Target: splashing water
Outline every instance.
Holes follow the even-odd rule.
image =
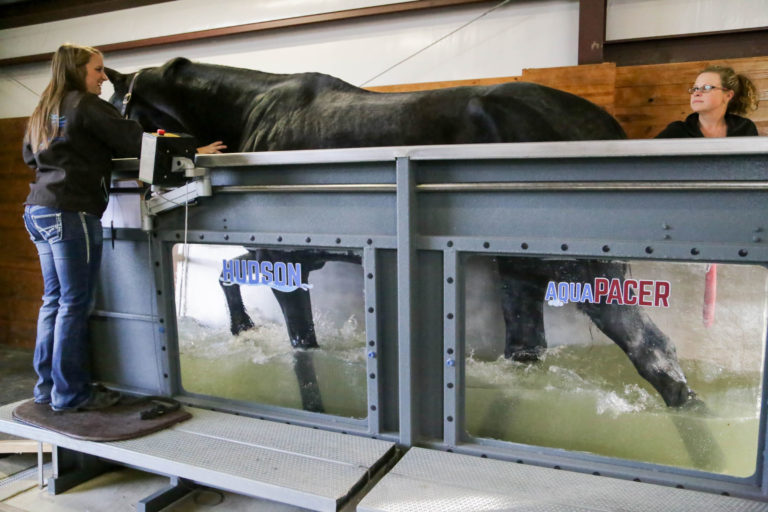
[[[541,361],[534,363],[523,363],[500,359],[482,361],[471,355],[466,360],[466,391],[467,431],[472,436],[588,452],[601,455],[696,469],[745,477],[753,474],[757,457],[761,384],[760,372],[737,372],[703,362],[680,361],[689,381],[707,407],[709,412],[668,408],[655,390],[639,376],[620,349],[614,345],[562,345],[546,352]]]
[[[178,322],[182,383],[185,390],[194,393],[236,400],[302,409],[296,374],[293,368],[295,350],[291,347],[284,324],[258,317],[258,311],[251,311],[255,327],[234,336],[227,329],[206,327],[191,318],[181,318]],[[364,418],[367,413],[366,363],[364,347],[364,332],[359,325],[355,316],[350,316],[340,327],[321,313],[315,315],[316,332],[321,348],[311,350],[326,413],[353,418]]]

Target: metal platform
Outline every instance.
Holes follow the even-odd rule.
[[[358,505],[357,512],[463,512],[467,511],[572,512],[584,511],[621,512],[690,512],[713,511],[747,512],[768,511],[768,504],[712,494],[604,477],[424,449],[412,448]]]
[[[0,431],[48,443],[155,473],[162,474],[245,495],[273,500],[315,510],[334,511],[395,451],[393,443],[373,439],[192,408],[188,408],[194,418],[170,428],[145,437],[125,441],[101,443],[77,440],[60,434],[20,423],[12,419],[12,412],[17,403],[0,407]]]

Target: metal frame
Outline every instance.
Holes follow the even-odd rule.
[[[464,329],[462,257],[467,254],[723,262],[768,265],[768,245],[763,241],[768,198],[768,141],[759,137],[704,140],[608,141],[374,148],[215,155],[198,155],[195,165],[209,169],[214,195],[199,199],[198,206],[162,212],[150,237],[131,229],[115,231],[116,252],[104,251],[108,264],[102,279],[122,283],[119,301],[113,286],[102,300],[100,322],[115,324],[106,331],[112,338],[104,350],[125,357],[125,345],[136,346],[134,332],[151,333],[152,347],[143,346],[119,365],[113,356],[102,363],[104,378],[126,389],[175,395],[187,403],[235,413],[394,440],[404,446],[421,445],[451,451],[768,500],[768,478],[761,458],[754,477],[738,478],[612,458],[468,437],[464,432]],[[179,377],[174,308],[170,247],[185,239],[199,243],[356,249],[362,251],[365,285],[368,419],[363,421],[183,393]],[[144,267],[155,278],[156,305],[132,282],[137,276],[125,270],[123,262]],[[765,449],[766,408],[761,411],[759,454]],[[137,310],[135,300],[147,306]]]

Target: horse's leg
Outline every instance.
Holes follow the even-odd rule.
[[[676,350],[672,342],[639,307],[607,304],[580,303],[580,307],[591,319],[597,327],[601,330],[627,354],[640,375],[650,383],[660,394],[668,406],[683,406],[696,398],[695,392],[690,389],[677,357]],[[599,262],[583,263],[582,268],[593,278],[599,276],[610,278],[624,278],[626,265],[615,263]]]
[[[295,348],[309,349],[318,347],[313,319],[310,292],[307,290],[299,289],[289,292],[283,292],[273,289],[273,293],[279,305],[283,314],[291,345]],[[310,272],[323,267],[325,261],[322,257],[309,250],[290,251],[272,250],[264,250],[264,255],[271,261],[278,261],[297,264],[301,264],[301,283],[307,283]]]
[[[303,350],[294,350],[294,371],[297,377],[303,410],[314,412],[324,412],[319,386],[314,366],[313,355],[311,351]]]
[[[301,349],[294,352],[294,371],[297,378],[303,409],[315,412],[324,412],[323,406],[313,360],[313,354],[308,349],[318,348],[313,319],[310,293],[308,290],[298,289],[291,292],[283,292],[273,289],[273,293],[279,304],[284,317],[291,345],[296,349]],[[301,283],[308,283],[309,272],[321,268],[325,262],[321,257],[316,255],[311,251],[286,251],[270,250],[264,252],[271,261],[281,261],[301,264]]]
[[[318,347],[312,315],[311,299],[309,291],[300,289],[290,292],[283,292],[273,289],[273,293],[279,304],[284,317],[291,345],[295,348],[309,349]],[[305,273],[302,268],[302,282],[306,283]]]
[[[536,361],[546,349],[546,341],[544,333],[543,310],[543,299],[546,289],[546,283],[541,276],[533,272],[526,260],[503,257],[497,257],[497,264],[500,277],[502,300],[502,310],[505,323],[505,357],[520,361]]]
[[[684,374],[679,364],[675,348],[668,337],[642,312],[635,307],[612,304],[594,304],[589,303],[581,306],[595,324],[599,328],[627,354],[640,375],[650,383],[661,395],[668,406],[682,406],[696,397],[695,393],[689,388]]]
[[[219,283],[224,293],[230,317],[230,329],[232,334],[236,335],[243,331],[247,330],[254,327],[253,322],[245,310],[239,285],[229,281],[225,281],[222,273],[219,278]],[[233,259],[240,260],[256,259],[255,254],[251,251]]]

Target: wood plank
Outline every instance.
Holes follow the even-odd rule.
[[[2,203],[14,202],[20,205],[22,205],[30,191],[29,186],[32,177],[30,175],[28,180],[10,179],[7,180],[3,179],[2,188],[0,192],[0,197],[2,197]],[[4,173],[0,172],[0,177],[4,177]]]
[[[600,84],[613,85],[615,81],[616,67],[614,63],[603,63],[599,64],[594,64],[578,66],[571,66],[544,68],[524,68],[522,77],[524,81],[530,81],[554,83],[581,84]]]
[[[495,85],[508,82],[520,81],[522,77],[516,76],[508,76],[504,77],[483,78],[462,80],[429,82],[389,85],[368,87],[365,89],[374,92],[394,93],[401,92],[411,92],[437,89],[454,87]]]
[[[628,87],[617,87],[615,93],[615,105],[618,107],[637,107],[648,106],[649,104],[660,105],[689,106],[690,95],[687,91],[688,86],[684,86],[681,84],[662,84],[660,85],[648,85]]]
[[[42,303],[40,298],[43,293],[39,293],[36,298],[28,297],[0,297],[0,305],[3,309],[0,312],[0,320],[4,320],[11,324],[16,324],[22,326],[32,326],[36,327],[39,309]],[[38,291],[42,292],[42,288]]]
[[[40,268],[22,268],[18,267],[14,268],[5,266],[0,273],[4,274],[0,277],[0,284],[3,288],[0,291],[0,300],[7,299],[21,300],[26,298],[37,301],[41,300],[43,285],[43,281]],[[0,310],[0,317],[5,313]]]
[[[27,511],[16,507],[11,505],[7,503],[0,503],[0,512],[27,512]]]
[[[523,81],[536,83],[568,92],[582,97],[612,112],[615,99],[615,80],[616,68],[613,63],[603,63],[601,64],[548,68],[528,68],[523,70]]]
[[[658,105],[636,106],[626,107],[618,105],[615,108],[614,115],[621,123],[663,124],[665,125],[675,120],[684,120],[691,112],[689,105]],[[762,122],[768,120],[768,109],[761,108],[756,111],[749,112],[746,116],[754,122]]]
[[[629,106],[646,106],[650,103],[658,105],[689,105],[690,96],[687,91],[691,84],[656,84],[654,85],[644,85],[616,87],[616,105],[624,107]],[[764,79],[753,80],[754,85],[758,89],[759,99],[762,102],[768,100],[768,80]],[[768,108],[764,105],[760,108]]]
[[[28,117],[17,117],[13,118],[5,118],[0,120],[0,139],[5,141],[12,135],[17,140],[21,141],[27,124]]]
[[[11,227],[2,228],[0,231],[0,240],[4,247],[4,251],[0,251],[0,266],[6,265],[9,261],[28,260],[37,261],[38,257],[35,247],[22,223],[21,217],[14,219],[17,222]]]
[[[687,84],[686,87],[690,85],[701,70],[710,65],[723,65],[732,67],[736,72],[745,74],[752,80],[764,79],[768,73],[768,57],[754,57],[756,58],[702,61],[648,65],[617,67],[616,78],[616,86],[621,87],[643,85],[668,84]]]
[[[36,322],[32,324],[28,322],[22,324],[18,322],[10,322],[6,320],[0,319],[0,345],[16,348],[33,349],[35,345],[36,329]]]
[[[0,202],[0,233],[2,233],[6,229],[24,229],[22,216],[24,210],[22,201],[23,203],[24,197],[21,200],[10,203]],[[5,239],[4,235],[0,234],[0,239]],[[7,251],[9,248],[5,248]]]
[[[37,453],[38,449],[38,441],[23,439],[13,440],[0,440],[0,453],[4,454],[15,453]],[[51,445],[47,443],[43,443],[43,451],[49,453],[51,452]]]

